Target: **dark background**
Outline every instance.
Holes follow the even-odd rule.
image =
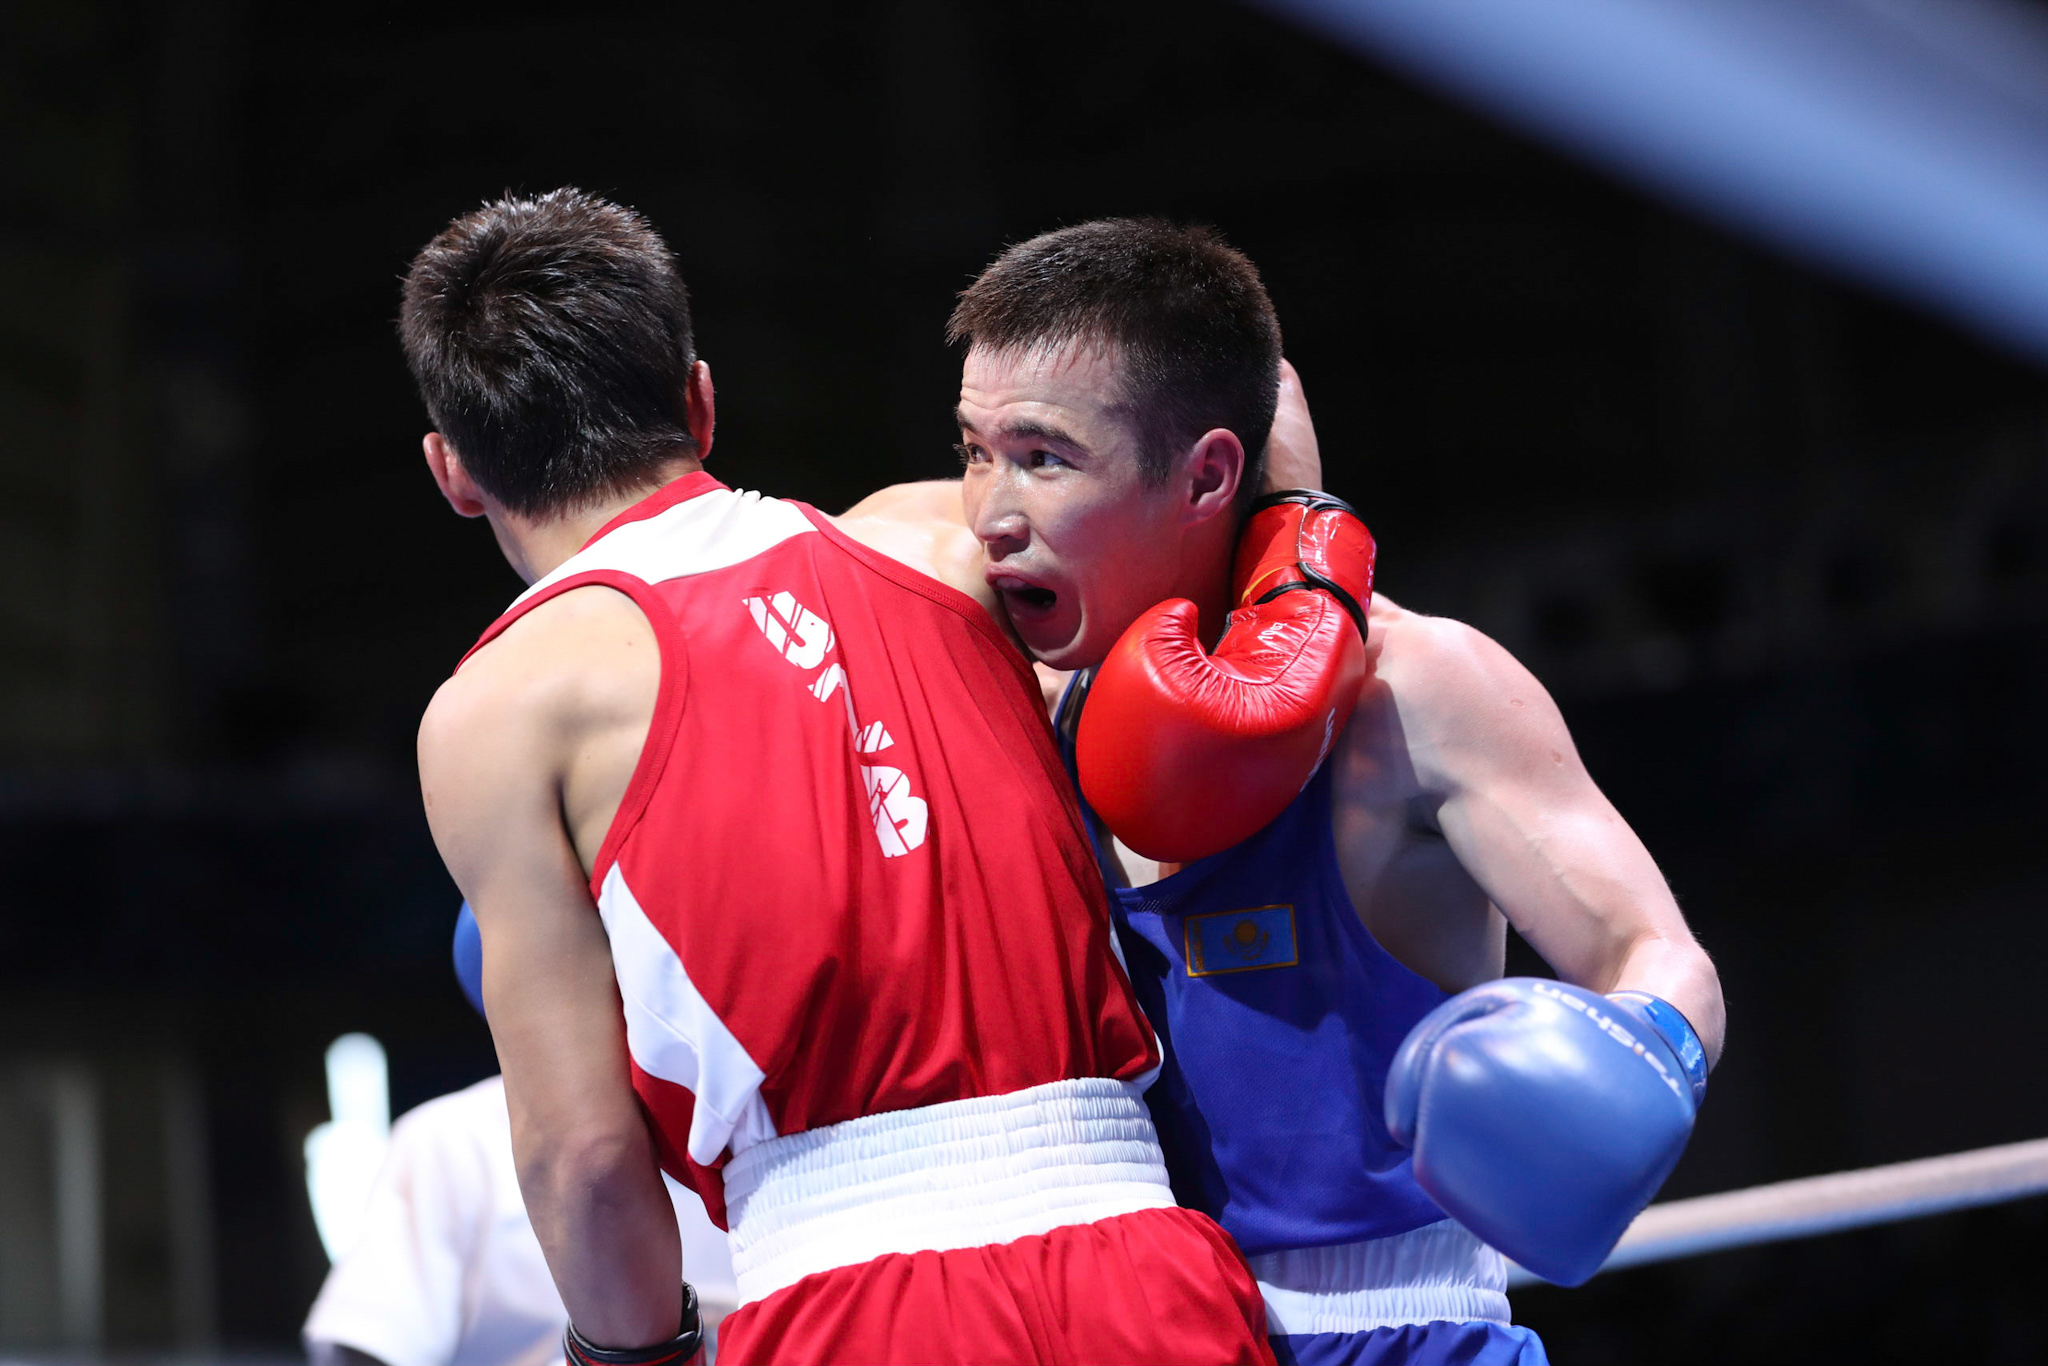
[[[451,517],[420,466],[423,420],[391,331],[409,256],[450,217],[502,191],[574,183],[643,209],[679,251],[720,393],[719,476],[836,510],[881,483],[947,474],[958,360],[940,338],[951,297],[1001,245],[1061,223],[1136,211],[1214,222],[1261,264],[1316,411],[1330,486],[1362,506],[1381,541],[1381,588],[1407,606],[1470,620],[1514,649],[1559,696],[1593,771],[1661,860],[1727,984],[1731,1042],[1693,1146],[1666,1193],[1678,1196],[2048,1134],[2034,1035],[2048,859],[2041,834],[2048,758],[2048,393],[2040,367],[1696,222],[1259,12],[1218,0],[609,8],[460,4],[305,11],[208,0],[23,0],[0,14],[0,663],[0,1066],[80,1053],[100,1060],[110,1154],[134,1115],[121,1068],[146,1055],[197,1087],[204,1133],[204,1275],[110,1183],[108,1342],[165,1345],[170,1282],[202,1286],[182,1338],[287,1351],[325,1266],[306,1208],[299,1143],[326,1114],[319,1053],[343,1029],[369,1029],[390,1049],[396,1110],[493,1070],[488,1037],[452,987],[445,950],[456,899],[418,813],[411,738],[431,689],[519,586],[480,526]],[[2030,1202],[1832,1239],[1704,1258],[1515,1297],[1560,1362],[2039,1360],[2047,1327],[2043,1206]]]

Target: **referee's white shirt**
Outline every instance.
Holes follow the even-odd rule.
[[[541,1366],[558,1361],[566,1315],[525,1211],[516,1176],[502,1078],[494,1077],[422,1104],[396,1121],[356,1244],[330,1271],[302,1331],[309,1350],[317,1343],[342,1344],[394,1366]],[[737,1300],[725,1234],[712,1225],[696,1195],[669,1181],[680,1229],[686,1278],[697,1288],[707,1323],[723,1317]]]

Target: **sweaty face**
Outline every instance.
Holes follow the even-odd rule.
[[[958,409],[967,521],[985,546],[988,582],[998,591],[1018,635],[1036,658],[1056,669],[1075,669],[1099,663],[1132,619],[1173,592],[1180,568],[1185,505],[1175,480],[1151,484],[1141,474],[1138,433],[1122,400],[1116,359],[1091,343],[1072,343],[1056,348],[1001,351],[972,348],[965,361]]]

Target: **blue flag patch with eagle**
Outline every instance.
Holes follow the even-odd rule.
[[[1193,977],[1294,966],[1299,962],[1293,905],[1274,905],[1262,907],[1200,914],[1188,917],[1185,923],[1185,961],[1188,974]]]

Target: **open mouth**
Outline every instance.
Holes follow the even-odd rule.
[[[1057,605],[1057,594],[1051,590],[1030,586],[1001,590],[1005,606],[1013,623],[1021,628],[1037,625],[1050,619]]]
[[[1058,602],[1058,595],[1055,591],[1012,576],[1003,576],[995,579],[995,585],[1002,596],[1006,608],[1014,621],[1039,621],[1052,613]]]

